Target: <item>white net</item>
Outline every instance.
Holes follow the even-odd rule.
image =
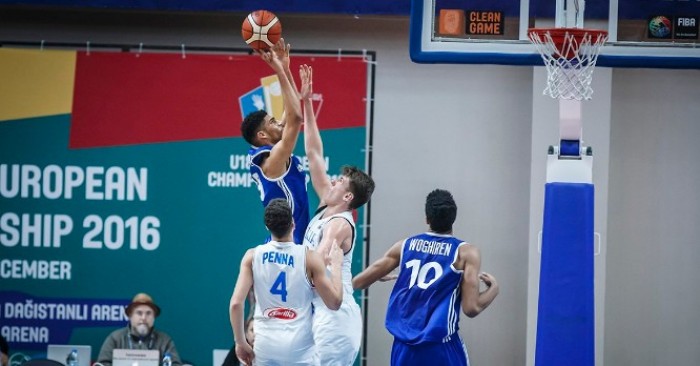
[[[572,100],[590,100],[593,92],[591,86],[592,76],[601,47],[607,39],[607,32],[598,30],[573,29],[561,28],[554,28],[550,29],[530,29],[529,38],[536,46],[542,57],[548,73],[547,86],[543,93],[553,98]]]

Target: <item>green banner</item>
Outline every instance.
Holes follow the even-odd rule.
[[[129,323],[122,309],[137,292],[148,292],[162,310],[155,327],[171,335],[182,358],[198,366],[211,364],[213,349],[230,349],[233,339],[228,316],[228,306],[243,255],[247,249],[263,242],[266,237],[258,191],[248,173],[247,156],[248,146],[240,136],[82,148],[68,148],[75,116],[69,113],[38,117],[5,119],[0,125],[0,332],[10,343],[12,354],[23,353],[29,357],[42,357],[48,344],[91,345],[94,360],[107,334]],[[330,176],[338,174],[342,165],[350,164],[365,168],[367,129],[364,125],[321,130]],[[358,232],[353,269],[359,272],[364,255],[364,208],[358,211]],[[318,201],[309,182],[311,212],[317,207]],[[295,153],[304,157],[302,134]],[[330,117],[330,108],[323,106],[326,119]]]

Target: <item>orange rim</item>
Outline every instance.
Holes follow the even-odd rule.
[[[590,34],[592,43],[595,43],[601,36],[607,38],[608,31],[598,29],[578,28],[528,28],[528,36],[532,42],[545,43],[546,39],[544,36],[548,32],[557,50],[562,51],[567,34],[571,35],[576,40],[576,44],[580,45],[583,38],[588,34]],[[575,56],[577,49],[569,49],[565,57],[569,59]]]

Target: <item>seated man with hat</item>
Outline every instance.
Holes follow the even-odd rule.
[[[129,319],[129,324],[124,328],[116,330],[109,335],[104,342],[101,348],[97,361],[105,366],[111,366],[113,353],[113,349],[122,349],[159,350],[161,360],[167,352],[171,355],[173,365],[180,366],[182,362],[177,351],[174,343],[170,336],[161,331],[154,329],[155,318],[160,314],[160,308],[156,305],[148,294],[142,293],[135,295],[130,304],[126,307],[125,312]]]

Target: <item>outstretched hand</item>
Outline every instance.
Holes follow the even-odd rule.
[[[287,62],[287,68],[289,60],[288,53],[289,45],[286,45],[283,38],[280,38],[270,49],[264,50],[258,50],[258,52],[261,56],[261,58],[277,72],[284,72],[284,62]],[[282,55],[282,60],[279,55]]]
[[[290,60],[290,50],[291,46],[289,44],[285,44],[284,38],[280,38],[280,39],[274,46],[273,44],[272,50],[280,61],[285,70],[289,70]]]
[[[300,78],[302,82],[300,93],[300,99],[307,100],[311,98],[313,94],[313,76],[312,67],[305,64],[300,66],[299,75],[300,73]]]

